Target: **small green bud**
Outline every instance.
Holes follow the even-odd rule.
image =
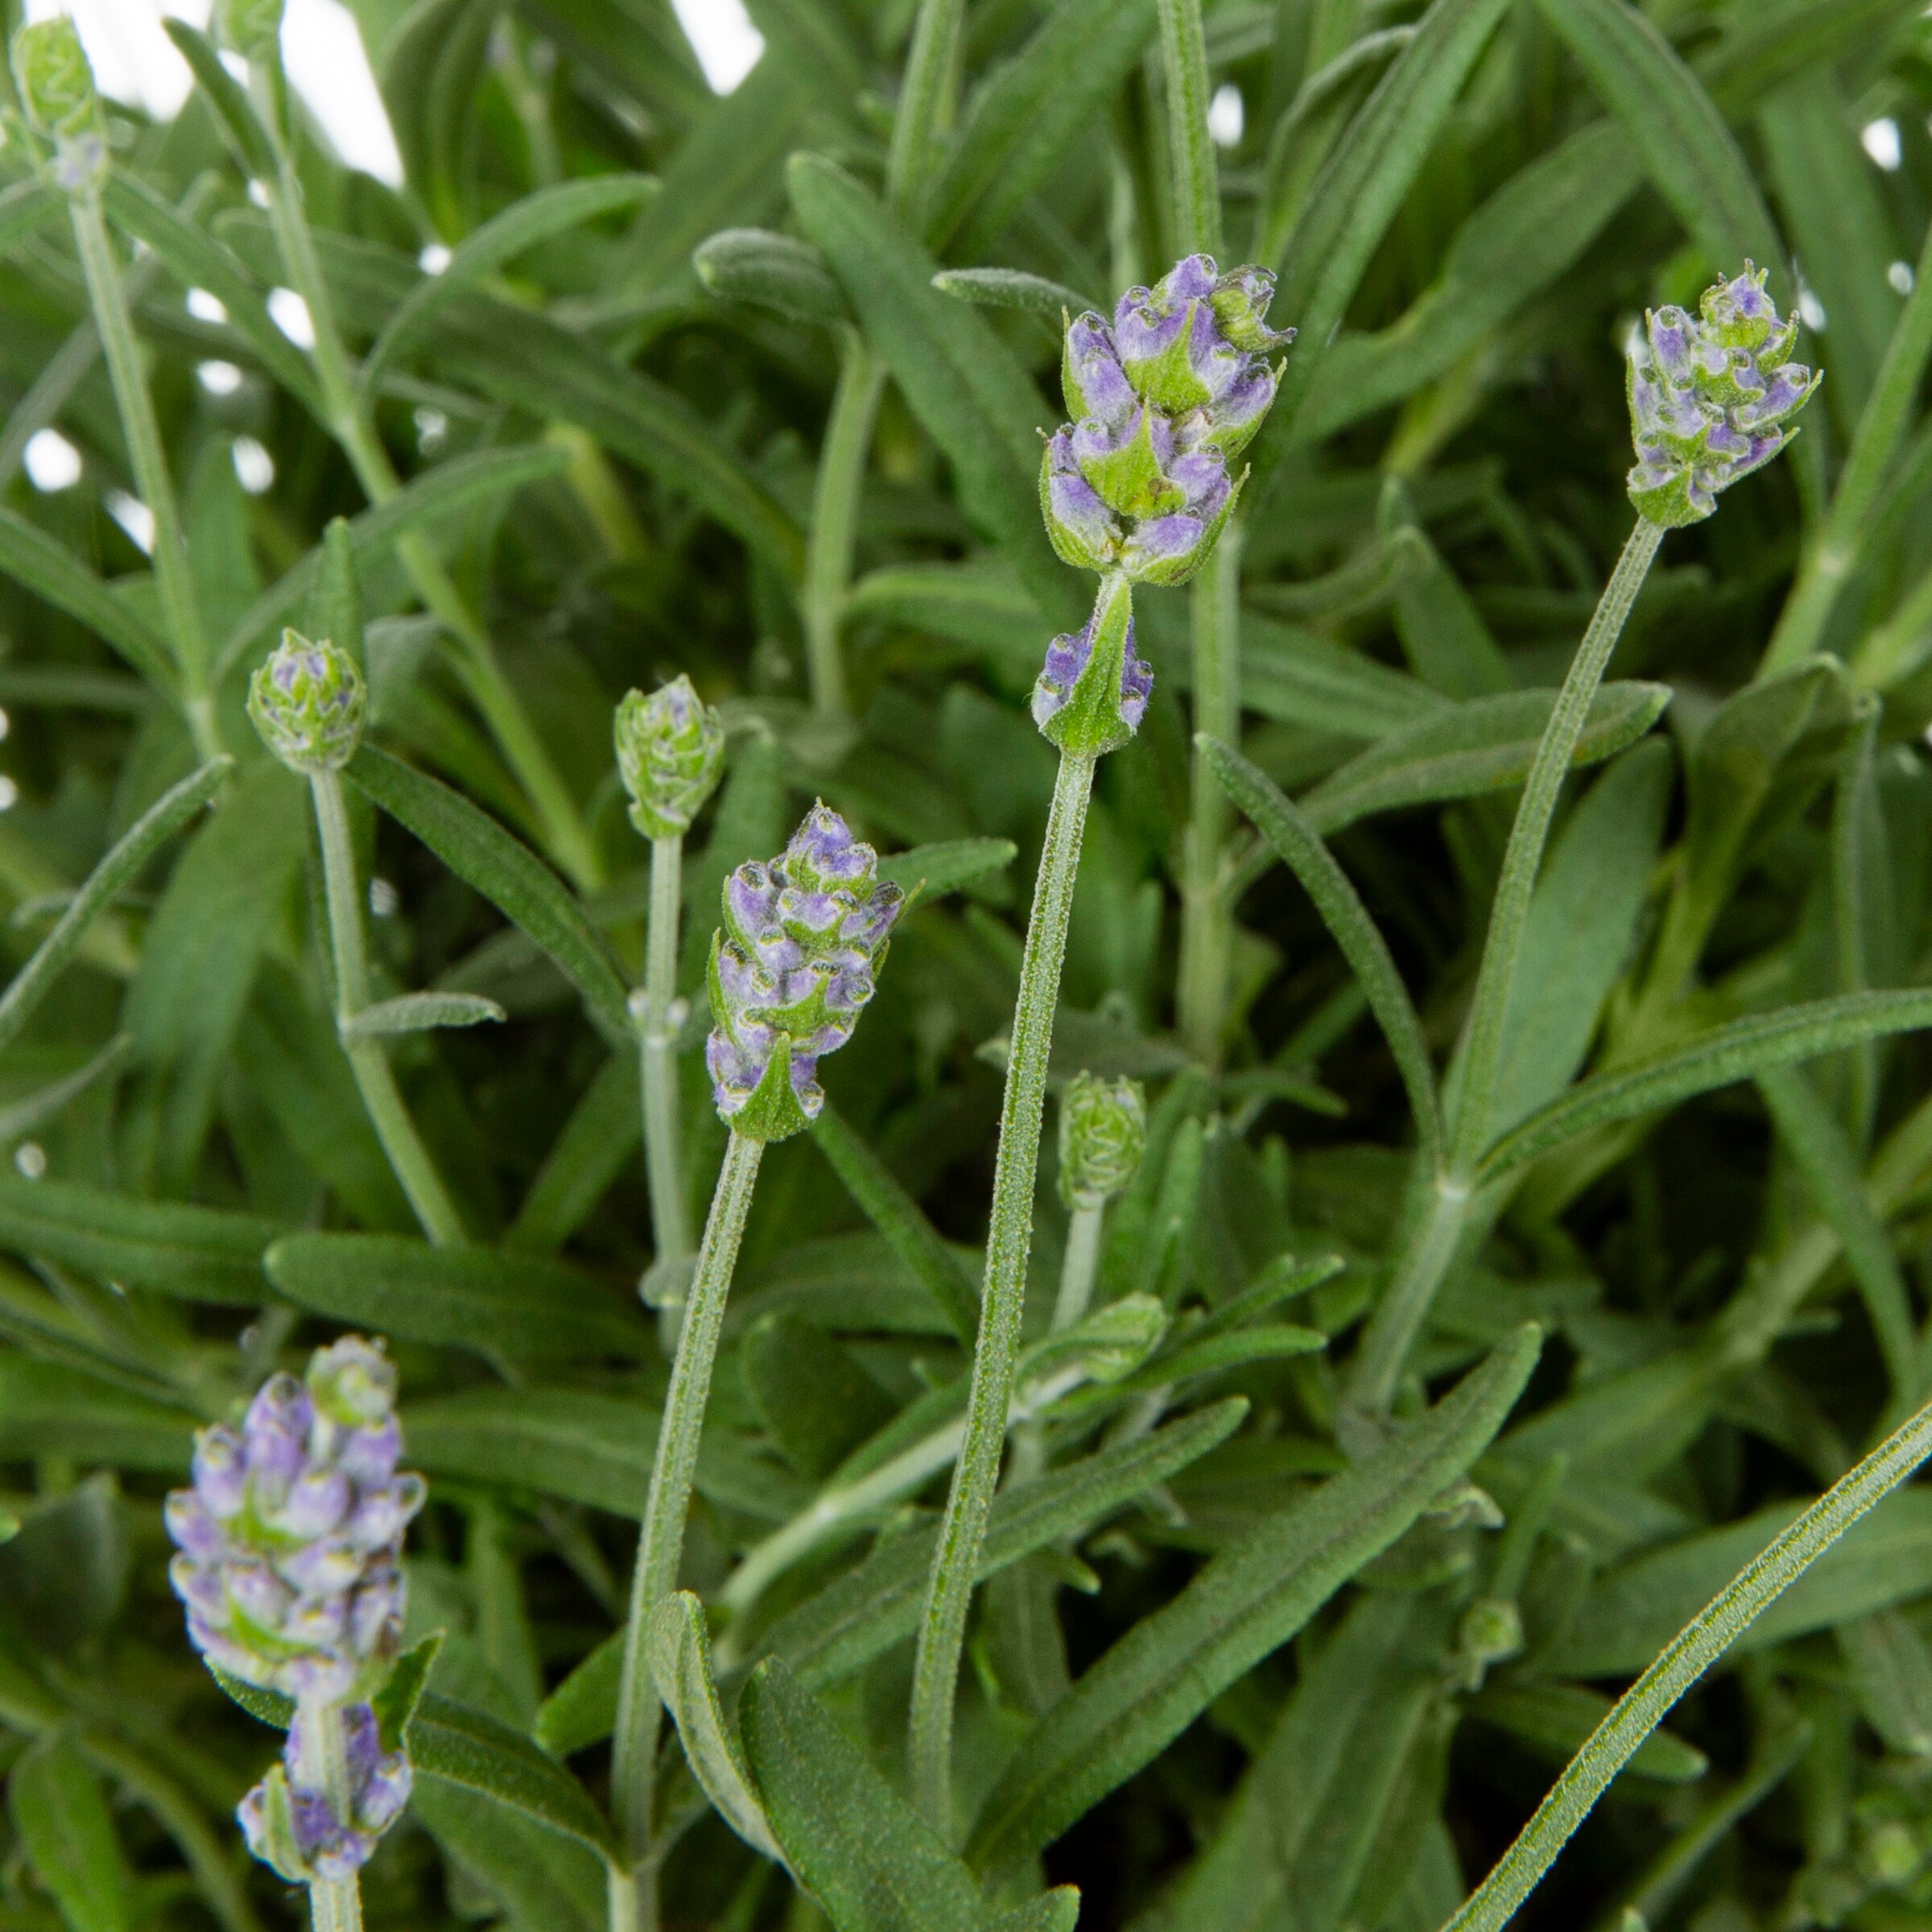
[[[1922,1853],[1909,1825],[1895,1818],[1880,1824],[1871,1833],[1864,1847],[1863,1863],[1875,1883],[1888,1888],[1901,1887],[1916,1874],[1922,1862]]]
[[[1485,1667],[1520,1654],[1524,1647],[1524,1631],[1517,1605],[1512,1600],[1484,1596],[1471,1604],[1462,1618],[1459,1633],[1461,1649],[1465,1656]]]
[[[11,52],[13,73],[22,103],[31,121],[42,132],[58,137],[76,137],[99,130],[100,103],[93,71],[72,19],[61,14],[23,27],[14,37]]]
[[[344,1427],[380,1427],[394,1409],[398,1377],[380,1340],[373,1343],[352,1334],[314,1352],[303,1379],[319,1410]]]
[[[258,731],[277,758],[292,769],[305,772],[338,770],[353,757],[361,738],[367,696],[362,676],[347,653],[326,639],[312,642],[291,629],[284,629],[282,643],[255,672],[250,683],[247,708]]]
[[[724,758],[724,733],[718,712],[700,700],[688,678],[682,675],[647,696],[636,688],[628,692],[616,709],[613,734],[620,777],[632,803],[629,815],[638,830],[649,838],[682,836],[718,783]]]
[[[1138,1083],[1126,1078],[1109,1080],[1083,1072],[1074,1078],[1062,1096],[1059,1118],[1059,1187],[1063,1200],[1071,1208],[1095,1208],[1121,1191],[1131,1182],[1146,1149],[1146,1120],[1144,1092]]]
[[[280,34],[284,9],[283,0],[217,0],[213,19],[217,38],[221,45],[252,59],[276,44]]]

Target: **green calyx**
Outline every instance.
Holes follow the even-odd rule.
[[[648,838],[682,837],[715,789],[722,770],[724,749],[724,727],[716,709],[702,703],[687,677],[682,675],[648,696],[634,688],[619,702],[613,720],[613,740],[620,778],[631,803],[629,815],[638,832]]]

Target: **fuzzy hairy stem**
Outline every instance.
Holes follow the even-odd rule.
[[[643,1139],[657,1268],[663,1269],[688,1258],[693,1246],[681,1161],[675,1009],[681,896],[682,837],[675,836],[652,840],[646,965],[639,1039]]]
[[[1035,1179],[1055,1009],[1085,820],[1096,761],[1090,755],[1062,753],[1022,964],[998,1141],[980,1322],[972,1374],[965,1430],[929,1578],[919,1635],[911,1704],[910,1760],[914,1798],[930,1823],[947,1835],[951,1824],[950,1757],[956,1688],[970,1598],[989,1508],[997,1484],[1025,1297]]]
[[[1681,1697],[1765,1609],[1847,1529],[1932,1454],[1932,1406],[1926,1406],[1856,1466],[1747,1565],[1663,1649],[1586,1740],[1502,1859],[1447,1924],[1444,1932],[1500,1932],[1547,1870],[1613,1779]]]
[[[1070,1219],[1060,1282],[1052,1317],[1052,1328],[1056,1332],[1072,1326],[1084,1317],[1090,1304],[1097,1270],[1105,1210],[1104,1202],[1075,1207]]]
[[[91,186],[70,196],[70,215],[95,327],[109,375],[134,480],[153,521],[153,564],[161,607],[180,676],[180,699],[199,758],[205,762],[221,750],[210,675],[211,654],[174,488],[119,269],[112,248],[97,190]]]
[[[625,1638],[613,1763],[616,1810],[640,1893],[655,1881],[648,1865],[655,1750],[660,1707],[647,1657],[650,1622],[657,1605],[675,1588],[705,1408],[731,1280],[754,1190],[764,1143],[733,1132],[729,1137],[700,1247],[663,1416],[634,1571]],[[654,1923],[654,1901],[640,1901],[642,1923]]]
[[[1221,246],[1220,193],[1215,147],[1208,130],[1209,77],[1200,0],[1159,0],[1160,39],[1167,97],[1166,105],[1179,253],[1218,253]]]
[[[1177,992],[1178,1017],[1183,1039],[1195,1056],[1210,1067],[1219,1067],[1224,1049],[1232,965],[1232,909],[1223,861],[1232,812],[1225,791],[1197,749],[1193,762],[1190,820],[1185,840],[1182,929]],[[1241,712],[1239,583],[1241,533],[1237,522],[1230,522],[1192,588],[1191,629],[1193,696],[1195,729],[1239,749]]]
[[[844,716],[850,712],[841,638],[865,471],[886,369],[855,328],[843,332],[839,373],[816,474],[803,593],[809,683],[814,709],[824,716]]]
[[[306,1703],[301,1712],[301,1732],[306,1762],[303,1773],[327,1798],[331,1811],[339,1820],[349,1820],[353,1810],[341,1706],[329,1702]],[[361,1932],[362,1922],[358,1879],[353,1874],[345,1879],[313,1880],[309,1888],[314,1932]]]
[[[400,1094],[380,1040],[345,1038],[344,1044],[362,1100],[388,1161],[429,1241],[438,1246],[463,1245],[468,1238],[464,1227]],[[324,864],[326,900],[336,985],[338,1027],[344,1030],[367,1007],[369,989],[361,898],[341,782],[334,770],[312,772],[311,786]]]

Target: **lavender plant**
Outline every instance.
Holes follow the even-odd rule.
[[[1932,262],[1918,0],[1798,0],[1771,10],[1580,0],[758,6],[762,58],[723,92],[662,5],[357,2],[396,156],[345,163],[299,9],[225,0],[140,71],[165,115],[120,98],[126,65],[58,17],[20,32],[0,166],[0,1922],[118,1932],[155,1925],[921,1932],[1421,1932],[1639,1922],[1661,1932],[1909,1932],[1932,1906],[1924,1244],[1927,1191]]]
[[[404,1532],[426,1498],[423,1478],[397,1471],[402,1439],[394,1413],[396,1373],[380,1347],[351,1335],[313,1353],[303,1378],[275,1373],[254,1397],[238,1428],[215,1424],[196,1436],[192,1488],[171,1492],[165,1506],[168,1533],[178,1548],[170,1578],[187,1611],[189,1638],[212,1666],[242,1684],[285,1696],[294,1705],[282,1760],[243,1799],[237,1814],[250,1850],[287,1881],[309,1888],[316,1926],[335,1931],[361,1925],[357,1874],[410,1799],[411,1769],[402,1752],[384,1749],[370,1699],[395,1664],[407,1596],[401,1555]]]

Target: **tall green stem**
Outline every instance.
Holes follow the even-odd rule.
[[[657,1268],[663,1270],[686,1259],[692,1249],[688,1206],[683,1181],[675,1050],[678,1033],[675,987],[681,896],[682,836],[674,836],[652,840],[645,976],[640,1032],[640,1066],[643,1136]]]
[[[1068,1328],[1082,1319],[1089,1307],[1096,1274],[1105,1209],[1103,1203],[1075,1207],[1071,1216],[1059,1286],[1051,1325],[1055,1332]]]
[[[1221,246],[1220,200],[1216,156],[1208,128],[1209,81],[1200,0],[1159,0],[1159,15],[1176,217],[1175,235],[1182,254],[1218,254]]]
[[[1900,442],[1913,419],[1918,392],[1932,347],[1932,226],[1928,226],[1912,294],[1896,324],[1871,394],[1863,411],[1826,517],[1802,559],[1797,579],[1760,667],[1759,678],[1768,677],[1815,653],[1843,584],[1859,564],[1885,477]]]
[[[334,770],[318,770],[309,774],[324,872],[325,891],[336,984],[338,1027],[364,1105],[390,1166],[429,1241],[438,1246],[462,1246],[468,1237],[461,1220],[408,1113],[380,1040],[352,1037],[347,1030],[368,1005],[369,985],[361,895],[341,782]]]
[[[109,371],[136,487],[153,519],[153,564],[163,613],[180,668],[183,708],[198,755],[203,761],[218,755],[221,748],[210,679],[211,658],[176,499],[126,300],[96,187],[90,185],[69,196],[71,218],[96,328]]]
[[[305,1777],[326,1797],[331,1812],[340,1819],[353,1817],[353,1801],[341,1706],[330,1702],[304,1702],[299,1716]],[[361,1932],[362,1922],[358,1880],[353,1874],[344,1879],[314,1880],[309,1887],[313,1932]]]
[[[1527,778],[1504,858],[1474,996],[1459,1096],[1451,1132],[1451,1164],[1460,1174],[1472,1172],[1485,1146],[1508,1009],[1537,878],[1560,791],[1612,653],[1663,538],[1663,528],[1640,516],[1596,607],[1559,694]]]
[[[649,1620],[658,1604],[675,1587],[705,1410],[732,1274],[750,1207],[764,1143],[734,1133],[730,1135],[702,1241],[663,1417],[634,1572],[625,1639],[613,1761],[616,1811],[634,1866],[640,1925],[655,1923],[653,1877],[644,1860],[650,1848],[654,1760],[661,1707],[648,1668]]]
[[[1185,842],[1177,1009],[1182,1038],[1195,1057],[1212,1067],[1219,1066],[1224,1046],[1234,925],[1223,860],[1232,811],[1224,790],[1197,749],[1192,771],[1191,815]],[[1192,680],[1195,729],[1238,750],[1241,711],[1239,667],[1241,526],[1231,521],[1195,582],[1191,605]]]
[[[1914,1471],[1932,1450],[1932,1406],[1921,1410],[1825,1494],[1749,1563],[1677,1635],[1617,1703],[1576,1754],[1519,1836],[1478,1889],[1447,1923],[1445,1932],[1497,1932],[1516,1912],[1612,1780],[1678,1700],[1747,1627],[1848,1527]]]
[[[850,710],[840,640],[865,466],[886,369],[855,327],[842,333],[840,370],[816,474],[802,599],[812,704],[821,715],[843,716]]]
[[[1557,699],[1529,774],[1504,858],[1473,1000],[1457,1103],[1444,1169],[1428,1179],[1429,1197],[1414,1216],[1389,1286],[1373,1315],[1352,1372],[1350,1393],[1353,1406],[1372,1414],[1386,1414],[1399,1386],[1404,1364],[1477,1206],[1471,1179],[1486,1146],[1506,1020],[1523,936],[1556,803],[1611,654],[1663,538],[1662,527],[1640,516],[1597,606]]]
[[[970,1597],[991,1502],[997,1488],[1024,1302],[1035,1180],[1054,1021],[1084,824],[1096,762],[1092,755],[1062,753],[1021,968],[998,1141],[980,1328],[968,1396],[966,1429],[929,1577],[919,1637],[911,1704],[910,1761],[914,1798],[928,1820],[945,1835],[951,1825],[950,1757],[956,1687]]]
[[[452,661],[463,683],[532,803],[551,856],[579,886],[592,889],[605,882],[603,864],[574,799],[501,669],[488,634],[422,534],[413,531],[398,539],[395,546],[419,597],[456,642]],[[308,308],[313,336],[312,352],[332,429],[373,506],[393,501],[402,487],[357,390],[303,203],[301,184],[276,105],[286,86],[278,68],[258,62],[254,70],[258,94],[267,93],[264,120],[277,155],[277,177],[266,184],[270,220],[290,280]]]

